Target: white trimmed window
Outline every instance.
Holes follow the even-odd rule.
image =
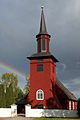
[[[73,103],[73,111],[74,109],[74,101]]]
[[[71,110],[71,101],[69,101],[69,110]]]
[[[44,98],[44,94],[43,90],[39,89],[38,91],[37,89],[36,95],[36,99],[39,100],[43,100]]]

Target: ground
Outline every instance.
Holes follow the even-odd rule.
[[[9,118],[0,118],[0,120],[80,120],[80,118],[29,118],[18,116],[19,117]]]
[[[16,117],[10,118],[0,118],[0,120],[36,120],[33,118],[28,118],[20,116]]]

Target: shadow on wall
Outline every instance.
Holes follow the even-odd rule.
[[[73,117],[78,117],[79,119],[78,113],[77,115],[77,110],[73,111],[75,110],[55,110],[57,109],[51,110],[52,109],[48,110],[50,109],[46,109],[42,112],[42,116],[45,117],[63,117],[61,118],[70,117],[72,118]]]
[[[62,109],[62,106],[59,101],[57,96],[56,96],[54,84],[52,80],[51,81],[52,88],[50,90],[52,93],[52,97],[51,97],[48,99],[46,101],[47,108],[52,109],[50,108],[55,109]]]

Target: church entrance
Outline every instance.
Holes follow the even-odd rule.
[[[17,105],[17,115],[19,116],[23,116],[24,118],[25,114],[25,105]]]
[[[43,104],[39,104],[38,107],[38,109],[43,109]]]

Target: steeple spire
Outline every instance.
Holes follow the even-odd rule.
[[[41,6],[42,11],[41,14],[41,19],[40,26],[40,30],[39,34],[47,34],[47,31],[45,21],[44,14],[43,10],[44,6]]]

